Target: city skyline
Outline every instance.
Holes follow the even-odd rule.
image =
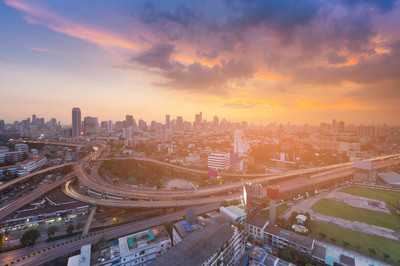
[[[42,117],[51,113],[66,124],[71,124],[71,117],[65,110],[77,105],[89,116],[97,115],[101,120],[117,120],[128,114],[137,114],[146,121],[162,121],[166,112],[175,117],[192,118],[198,109],[211,116],[206,119],[212,121],[212,114],[232,120],[265,123],[273,121],[304,123],[329,120],[333,117],[353,123],[397,125],[400,112],[398,101],[400,40],[399,1],[335,1],[331,2],[309,1],[300,4],[292,1],[268,2],[172,2],[158,4],[151,2],[121,2],[117,5],[104,2],[78,2],[59,2],[6,0],[0,4],[0,13],[4,22],[0,28],[1,37],[0,42],[1,94],[6,100],[0,108],[3,120],[10,121],[19,120],[32,111]]]

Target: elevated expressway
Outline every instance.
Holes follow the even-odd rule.
[[[69,165],[73,165],[75,163],[66,163],[68,164],[64,164],[51,167],[34,172],[29,174],[18,177],[4,183],[5,184],[0,185],[0,191],[1,191],[11,186],[16,184],[27,180],[37,175],[45,173],[51,171],[59,169]]]
[[[95,203],[100,205],[126,207],[144,207],[148,208],[157,207],[188,206],[220,201],[237,197],[237,194],[227,194],[241,188],[246,183],[264,183],[273,180],[285,179],[305,174],[314,174],[313,177],[320,177],[321,183],[325,178],[328,180],[353,174],[355,170],[353,163],[346,163],[302,170],[289,171],[275,175],[267,174],[224,174],[225,177],[239,177],[247,179],[238,182],[206,188],[186,190],[156,190],[125,187],[111,184],[104,181],[96,175],[91,176],[86,173],[85,168],[90,161],[97,162],[105,161],[110,159],[99,158],[104,154],[107,146],[103,144],[97,145],[97,151],[88,155],[75,165],[75,169],[79,182],[83,184],[90,190],[99,194],[101,198],[94,198],[81,194],[74,189],[70,182],[66,183],[65,190],[66,194],[78,200],[91,203]],[[184,167],[151,159],[143,158],[126,157],[119,160],[131,159],[158,164],[187,172],[204,174],[206,171]],[[369,159],[369,161],[381,161],[380,168],[400,163],[400,153],[395,155],[383,156]],[[226,195],[214,196],[222,193]],[[394,160],[382,161],[388,159]],[[212,196],[207,198],[201,197]]]

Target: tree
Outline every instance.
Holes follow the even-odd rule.
[[[47,230],[48,237],[50,238],[54,236],[57,231],[58,233],[58,227],[53,225],[54,226],[50,226]]]
[[[371,256],[376,254],[376,252],[373,248],[369,248],[368,250]]]
[[[4,234],[0,233],[0,251],[2,249],[5,239],[5,238]]]
[[[173,226],[172,222],[167,221],[169,222],[164,222],[163,225],[170,236],[172,236],[172,226]]]
[[[335,238],[331,238],[332,243],[333,242],[336,242],[336,239]]]
[[[85,225],[81,222],[79,222],[76,226],[76,230],[78,230],[78,231],[82,229],[84,226]]]
[[[40,232],[36,229],[31,229],[27,231],[26,231],[20,239],[21,244],[24,246],[29,246],[34,245],[37,239],[41,236]]]
[[[386,262],[390,257],[391,256],[387,253],[383,253],[383,257]]]
[[[321,232],[321,233],[318,234],[322,237],[320,238],[323,238],[325,239],[326,238],[326,234]]]
[[[103,236],[98,240],[96,244],[100,247],[104,246],[107,242],[107,238],[106,240],[105,235],[101,235]]]
[[[350,243],[346,241],[343,241],[344,248],[345,247],[351,246],[350,245]]]
[[[67,227],[66,231],[68,235],[71,235],[75,229],[74,225],[72,224],[71,224]]]
[[[97,217],[96,220],[98,222],[102,224],[102,228],[103,227],[105,222],[106,222],[106,220],[104,216],[99,216],[101,217]]]
[[[358,251],[362,248],[358,245],[355,247],[357,251]]]

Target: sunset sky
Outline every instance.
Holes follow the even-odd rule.
[[[345,0],[229,1],[206,0],[189,1],[39,1],[6,0],[0,3],[0,118],[8,123],[28,117],[32,114],[49,119],[54,116],[64,124],[71,124],[71,109],[80,106],[83,116],[98,116],[100,120],[123,120],[126,114],[132,114],[137,119],[164,121],[167,112],[173,119],[180,114],[185,120],[193,121],[195,113],[202,111],[204,119],[211,120],[214,115],[234,121],[245,120],[258,123],[283,122],[318,124],[336,119],[351,123],[400,125],[400,1],[382,0]]]

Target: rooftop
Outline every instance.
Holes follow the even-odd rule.
[[[151,229],[140,232],[122,237],[118,239],[119,246],[120,252],[121,257],[125,257],[134,250],[138,250],[149,245],[167,240],[170,237],[162,225]]]
[[[178,266],[189,265],[200,265],[222,246],[233,234],[233,229],[231,228],[230,219],[221,216],[217,221],[211,222],[207,222],[206,227],[200,230],[195,231],[170,249],[163,255],[156,259],[151,265],[170,265],[172,260],[174,265]]]
[[[259,215],[257,215],[248,221],[248,224],[250,224],[257,227],[262,228],[263,228],[266,223],[268,220],[268,219],[258,214]]]
[[[396,185],[400,186],[400,174],[399,174],[395,172],[386,172],[382,173],[378,173],[378,176],[385,182],[391,185]]]

